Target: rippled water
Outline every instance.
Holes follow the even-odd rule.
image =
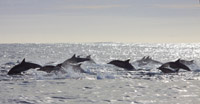
[[[0,85],[1,83],[0,92],[0,104],[67,104],[88,104],[92,103],[99,104],[169,104],[198,104],[200,101],[200,67],[199,69],[200,61],[200,44],[196,43],[190,44],[135,44],[113,43],[89,43],[87,44],[0,44]],[[8,76],[7,73],[10,69],[24,58],[28,61],[43,65],[61,63],[75,54],[84,56],[91,55],[93,60],[97,63],[84,62],[81,67],[89,73],[83,73],[69,72],[65,74],[61,73],[54,73],[48,74],[44,72],[40,72],[33,69],[29,70],[24,76]],[[157,69],[155,69],[161,65],[159,64],[152,63],[145,65],[138,65],[137,60],[140,60],[144,56],[150,56],[154,59],[163,63],[170,61],[174,61],[180,58],[187,60],[194,60],[195,63],[189,66],[193,70],[189,72],[181,71],[180,73],[164,74]],[[105,64],[114,59],[119,59],[123,60],[130,59],[133,66],[137,69],[143,69],[138,71],[128,72],[111,65]],[[95,73],[97,74],[90,74]]]

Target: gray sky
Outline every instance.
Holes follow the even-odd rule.
[[[200,5],[198,0],[0,0],[0,43],[47,43],[90,42],[128,42],[137,43],[180,42],[200,42]]]

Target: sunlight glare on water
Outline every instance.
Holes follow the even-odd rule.
[[[1,92],[0,99],[0,104],[53,104],[51,103],[61,104],[106,104],[167,104],[171,103],[176,104],[198,104],[200,101],[200,82],[199,84],[200,76],[199,69],[200,59],[200,44],[196,43],[186,44],[187,43],[177,44],[142,44],[108,43],[87,43],[81,44],[0,44],[0,85],[1,83],[0,92]],[[34,69],[30,69],[22,76],[18,75],[12,76],[7,75],[7,73],[12,67],[20,62],[24,58],[29,62],[37,63],[43,66],[49,64],[55,65],[61,63],[67,59],[71,58],[74,53],[81,56],[89,56],[90,54],[95,63],[87,62],[82,63],[81,67],[87,72],[85,73],[77,73],[68,67],[67,73],[49,73],[38,71]],[[160,70],[156,69],[162,64],[153,63],[141,65],[136,62],[145,56],[149,56],[153,59],[163,63],[176,60],[179,58],[186,60],[194,60],[194,64],[188,66],[193,70],[189,72],[181,70],[179,73],[163,74]],[[116,59],[125,60],[130,59],[130,63],[139,70],[130,72],[112,65],[106,64],[111,61]]]

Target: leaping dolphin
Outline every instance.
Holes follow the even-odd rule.
[[[55,66],[51,65],[47,65],[42,67],[39,69],[37,70],[40,71],[44,71],[48,73],[54,72],[61,71],[61,65],[63,64],[58,64]]]
[[[137,62],[139,66],[143,66],[149,64],[149,63],[158,64],[162,64],[162,63],[156,60],[154,60],[149,56],[145,56],[141,59],[136,61]]]
[[[71,69],[75,72],[86,73],[86,71],[81,68],[81,64],[75,64],[77,65],[73,64],[69,64],[65,67],[62,67],[62,62],[61,64],[57,64],[56,66],[51,65],[47,65],[42,67],[39,69],[37,70],[40,71],[44,71],[48,73],[62,71],[60,72],[66,73],[66,71],[62,69],[65,68],[63,69],[73,68]]]
[[[164,64],[158,68],[156,68],[160,70],[164,73],[172,73],[177,72],[180,70],[178,69],[183,69],[189,71],[191,71],[189,67],[188,67],[179,61],[181,60],[179,58],[177,61],[173,62],[168,62]]]
[[[11,68],[7,74],[10,75],[14,75],[21,74],[21,72],[23,72],[33,68],[33,69],[36,68],[41,68],[41,66],[37,64],[28,62],[25,62],[25,57],[22,62],[16,65],[12,68]]]
[[[108,63],[109,64],[111,64],[117,66],[121,68],[123,68],[129,71],[135,70],[135,68],[129,63],[130,59],[124,61],[118,60],[114,60]]]
[[[69,64],[75,64],[87,61],[90,61],[96,63],[91,59],[91,55],[89,55],[85,58],[81,58],[80,56],[77,56],[77,58],[75,53],[70,59],[65,60],[62,64],[63,68],[64,67]]]

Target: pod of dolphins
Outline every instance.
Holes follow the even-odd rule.
[[[76,72],[85,73],[87,73],[81,67],[81,62],[89,61],[95,63],[93,59],[92,59],[90,55],[84,58],[85,57],[76,56],[76,54],[75,53],[72,57],[66,60],[62,63],[60,63],[54,66],[55,65],[51,65],[41,66],[41,65],[29,62],[26,62],[25,59],[25,57],[22,62],[18,64],[11,68],[7,74],[10,75],[20,75],[26,71],[30,69],[36,69],[39,71],[43,71],[48,73],[60,71],[64,71],[63,68],[70,67]],[[188,71],[192,71],[191,70],[187,65],[188,64],[193,63],[193,59],[192,61],[187,61],[179,59],[173,62],[168,62],[163,64],[160,62],[152,59],[148,56],[149,57],[144,57],[140,60],[136,61],[139,63],[139,67],[141,65],[147,65],[149,61],[150,62],[153,62],[158,64],[162,64],[161,66],[157,68],[159,70],[163,72],[164,73],[175,73],[179,72],[180,68],[181,69]],[[129,62],[131,60],[129,59],[124,61],[122,60],[113,60],[106,64],[111,64],[117,67],[122,68],[125,70],[130,71],[136,71],[136,70],[133,65]]]

